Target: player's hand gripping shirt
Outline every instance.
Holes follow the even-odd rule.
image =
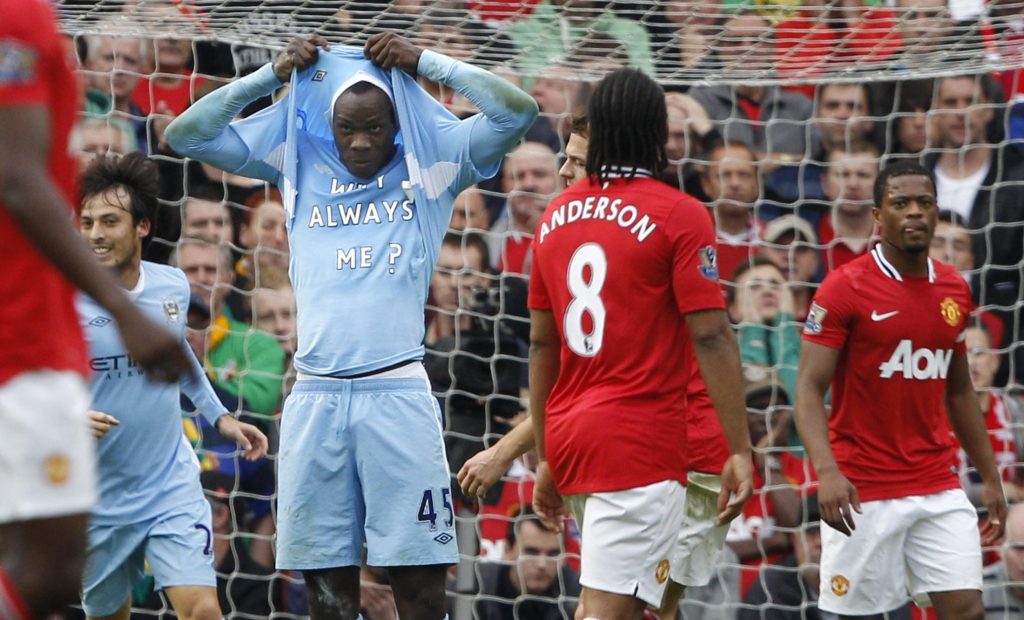
[[[176,385],[150,381],[127,355],[116,324],[102,308],[87,296],[78,295],[79,317],[88,341],[91,372],[92,409],[112,415],[120,421],[98,442],[98,462],[100,499],[91,516],[93,524],[112,525],[139,522],[194,501],[201,496],[198,461],[183,432],[179,393],[183,391],[212,425],[225,412],[196,358],[189,350],[193,368]],[[138,285],[129,294],[144,313],[183,339],[191,289],[184,273],[172,267],[143,261]]]
[[[73,288],[24,236],[5,208],[0,208],[0,297],[0,343],[4,352],[0,367],[0,384],[22,372],[41,369],[70,370],[85,373],[85,350],[74,307]],[[68,61],[69,53],[57,31],[51,6],[43,0],[0,0],[0,107],[28,106],[46,109],[50,123],[49,174],[68,204],[76,204],[75,163],[68,149],[68,136],[75,119],[79,90]]]
[[[841,350],[832,387],[832,413],[828,422],[833,453],[842,473],[855,486],[862,501],[868,501],[929,494],[960,487],[954,467],[955,441],[950,435],[945,406],[946,378],[953,354],[965,354],[964,329],[973,306],[966,282],[952,266],[928,259],[929,275],[916,277],[898,273],[878,247],[829,274],[814,297],[804,331],[805,340]]]
[[[430,279],[456,195],[467,186],[496,173],[502,157],[533,123],[537,107],[526,94],[491,74],[424,49],[419,62],[419,74],[444,82],[472,100],[483,113],[460,122],[398,68],[386,73],[364,58],[362,48],[334,47],[330,53],[320,52],[316,65],[293,77],[289,96],[261,113],[227,126],[227,122],[244,104],[281,86],[269,65],[198,102],[168,129],[168,139],[176,150],[235,173],[271,181],[281,186],[289,216],[290,274],[298,302],[296,370],[317,375],[347,375],[369,372],[423,356],[424,310]],[[388,93],[396,108],[398,131],[394,158],[370,180],[354,177],[340,161],[330,123],[335,96],[357,81],[369,81]]]
[[[546,405],[547,456],[559,491],[564,494],[620,490],[672,479],[686,484],[687,391],[693,359],[685,313],[725,307],[717,279],[713,228],[705,207],[694,199],[646,176],[630,181],[616,179],[605,187],[588,181],[573,185],[550,204],[536,230],[528,306],[553,313],[562,341],[560,374]]]

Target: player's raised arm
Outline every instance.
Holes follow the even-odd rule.
[[[443,83],[474,103],[482,113],[462,122],[471,124],[469,153],[474,165],[483,169],[495,164],[517,143],[532,125],[539,112],[538,104],[526,93],[514,85],[490,72],[432,51],[420,48],[394,33],[388,32],[375,35],[368,40],[365,47],[366,56],[384,68],[398,67],[411,75],[421,75],[430,80]]]
[[[946,389],[946,408],[951,427],[983,482],[982,501],[988,512],[988,520],[982,532],[982,543],[986,545],[992,544],[1002,537],[1005,530],[1007,506],[999,472],[996,466],[992,446],[984,423],[985,416],[980,406],[971,378],[966,355],[962,353],[954,353],[951,360]]]
[[[249,147],[229,125],[246,105],[259,98],[273,93],[287,81],[293,69],[303,70],[316,62],[319,48],[329,49],[329,43],[320,36],[294,39],[272,64],[268,64],[253,73],[216,90],[197,101],[167,126],[165,137],[169,145],[178,153],[204,162],[230,172],[237,172],[254,158]],[[245,174],[273,182],[278,172],[268,165],[248,167]]]
[[[722,487],[718,507],[720,513],[718,519],[719,524],[728,523],[740,513],[753,491],[750,436],[747,422],[738,345],[725,312],[716,308],[687,313],[686,318],[698,364],[730,449],[730,456],[722,473]]]
[[[819,507],[823,520],[830,526],[848,536],[854,528],[853,511],[861,512],[860,504],[856,489],[839,470],[830,445],[825,398],[834,376],[840,350],[817,343],[804,341],[802,348],[797,383],[797,394],[795,411],[797,430],[814,467],[820,482],[818,497]]]

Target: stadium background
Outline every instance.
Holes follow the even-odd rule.
[[[160,95],[141,79],[132,97],[137,109],[127,114],[116,110],[114,75],[184,84],[183,104],[263,64],[293,36],[319,33],[334,43],[360,44],[374,32],[393,28],[426,46],[515,78],[540,101],[545,129],[530,136],[560,155],[568,138],[568,118],[585,100],[589,85],[610,68],[630,64],[652,71],[669,92],[758,85],[800,96],[814,109],[825,83],[866,84],[868,100],[860,115],[874,125],[870,134],[883,162],[908,155],[898,145],[898,123],[923,113],[929,126],[938,109],[932,79],[958,75],[986,76],[987,99],[973,104],[994,111],[986,136],[1000,154],[998,168],[1009,170],[1024,129],[1015,103],[1024,48],[1024,4],[1001,0],[902,1],[894,5],[861,4],[858,0],[754,2],[720,0],[578,2],[566,9],[539,2],[398,0],[390,3],[331,0],[57,1],[62,27],[74,43],[83,78],[93,85],[82,111],[82,126],[116,128],[99,150],[147,150],[160,166],[162,181],[160,228],[146,256],[164,262],[180,241],[190,197],[226,204],[231,226],[211,235],[231,252],[234,282],[218,281],[237,320],[258,312],[254,304],[260,288],[287,289],[278,272],[254,268],[253,251],[264,246],[244,235],[263,202],[274,199],[271,189],[180,159],[159,140],[172,110],[153,104]],[[433,301],[427,321],[444,314],[467,318],[452,336],[429,344],[431,377],[446,412],[450,458],[454,467],[508,430],[507,420],[521,414],[526,333],[524,286],[528,265],[485,273],[467,268],[454,275],[479,285],[452,309]],[[183,424],[205,467],[204,481],[212,496],[226,500],[231,522],[222,535],[235,557],[240,549],[264,555],[272,535],[273,453],[260,467],[248,468],[186,411]],[[529,460],[517,463],[480,508],[461,501],[458,517],[462,561],[450,581],[453,619],[473,618],[474,606],[501,596],[479,591],[482,564],[502,560],[507,526],[529,502]],[[967,274],[977,282],[977,302],[1002,322],[1003,337],[990,345],[1003,362],[991,392],[1013,399],[1020,385],[1020,257],[1011,263],[998,265],[980,262]],[[225,398],[275,435],[279,408],[277,394],[254,405],[239,386],[248,378],[277,380],[283,396],[294,377],[290,368],[272,378],[213,352],[224,332],[214,316],[195,322],[194,336],[214,380],[223,383]],[[816,199],[797,192],[785,199],[770,189],[770,178],[798,178],[820,163],[815,114],[794,122],[805,137],[801,153],[765,151],[759,159],[759,193],[753,213],[764,220],[801,210]],[[266,601],[275,618],[302,616],[300,577],[238,567],[221,575],[230,588],[268,583]],[[142,37],[151,53],[136,70],[120,65],[107,74],[89,67],[90,43],[97,37]],[[493,227],[517,182],[513,171],[510,188],[500,177],[476,190],[489,218],[475,231],[498,249],[511,233]],[[739,591],[722,591],[690,604],[687,617],[732,618],[744,606]],[[529,29],[516,35],[516,25],[570,9],[578,29],[552,44]],[[793,437],[787,444],[764,448],[767,454],[797,458],[788,486],[805,501],[810,483]],[[757,495],[745,525],[766,539],[772,527],[772,487]],[[696,119],[687,126],[690,158],[678,167],[677,182],[689,189],[702,164]],[[969,233],[991,245],[999,231],[1020,242],[1022,217],[1004,221],[994,217]],[[169,616],[166,605],[147,593],[145,582],[136,589],[139,617]],[[764,28],[736,35],[727,25],[736,13],[759,15]],[[800,324],[797,316],[765,326],[767,339],[789,339]],[[997,173],[989,191],[1024,192],[1024,177]],[[159,46],[176,41],[185,63],[154,68],[151,63],[171,52]],[[1010,292],[985,288],[990,276],[1008,273],[1017,280]],[[778,385],[793,368],[784,359],[768,358]],[[571,527],[560,558],[572,567],[576,548]],[[224,614],[236,618],[264,617],[239,610],[230,591]],[[942,150],[933,137],[923,151],[909,155],[923,161]],[[366,571],[367,589],[384,592],[378,572]],[[746,111],[732,89],[730,117],[742,118]],[[787,286],[806,289],[821,280],[822,268],[808,281],[788,281]],[[520,596],[515,617],[534,618],[523,604],[539,597]],[[755,255],[764,243],[756,239],[739,244],[746,255]],[[76,148],[97,151],[83,130],[78,132]],[[745,585],[757,578],[756,560],[743,567]],[[757,560],[776,561],[785,553],[761,548]],[[1019,459],[1005,465],[1008,480],[1018,481]],[[723,559],[722,572],[739,570],[735,557]],[[457,114],[464,102],[440,92]],[[793,121],[767,120],[759,131],[770,133],[774,124]],[[1014,419],[1009,428],[1016,439],[1024,430]],[[560,599],[568,598],[566,584],[556,584]],[[773,527],[776,532],[798,531],[794,526]],[[810,597],[795,609],[810,607]]]

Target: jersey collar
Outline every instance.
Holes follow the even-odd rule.
[[[134,300],[141,294],[145,287],[146,273],[143,262],[140,262],[139,273],[139,277],[135,286],[131,290],[127,291],[129,297]]]
[[[877,266],[884,275],[892,279],[902,282],[903,278],[897,269],[885,258],[881,248],[881,244],[877,244],[871,249],[871,254]],[[930,284],[935,282],[935,271],[932,259],[927,257],[928,280]]]

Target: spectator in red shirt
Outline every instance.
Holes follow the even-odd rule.
[[[877,235],[875,220],[872,214],[872,188],[879,169],[879,151],[872,143],[856,142],[843,149],[832,151],[829,155],[822,185],[825,195],[831,206],[831,215],[822,218],[818,232],[819,241],[824,247],[826,271],[833,270],[868,251]]]
[[[756,216],[755,207],[761,193],[757,155],[745,144],[740,142],[727,142],[718,144],[707,153],[708,163],[701,178],[701,185],[713,215],[718,246],[718,266],[723,282],[730,282],[737,267],[758,252],[762,225]]]
[[[162,123],[165,127],[174,116],[180,115],[195,100],[199,98],[206,83],[205,79],[193,73],[193,40],[186,38],[156,38],[151,43],[151,64],[148,68],[149,77],[140,78],[133,94],[134,101],[145,114],[160,114]],[[166,31],[173,32],[178,28],[187,31],[196,25],[191,21],[196,18],[175,6],[150,6],[142,5],[135,10],[146,11],[145,20],[158,20]]]

